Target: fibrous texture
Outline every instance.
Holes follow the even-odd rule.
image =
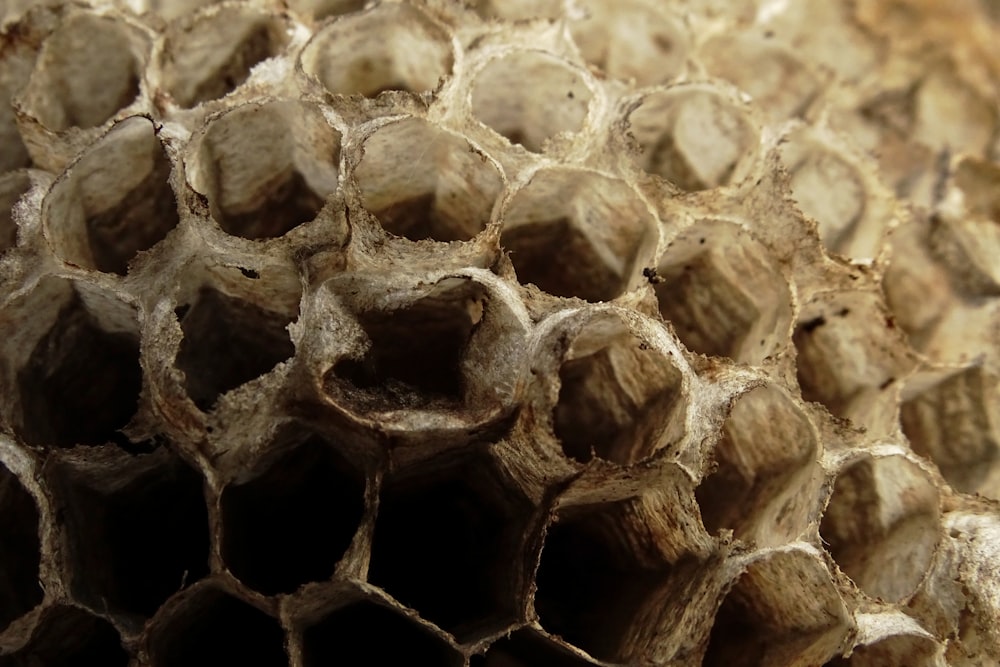
[[[403,664],[473,667],[624,665],[957,667],[1000,663],[1000,347],[1000,11],[992,0],[670,1],[231,0],[48,2],[0,3],[0,667],[96,664],[116,666]]]

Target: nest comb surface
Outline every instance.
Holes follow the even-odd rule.
[[[524,0],[375,2],[352,0],[6,2],[0,9],[0,666],[107,664],[111,666],[414,664],[492,667],[568,665],[965,666],[1000,662],[1000,477],[997,332],[1000,328],[1000,11],[992,0],[856,2]]]

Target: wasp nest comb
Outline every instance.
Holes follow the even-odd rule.
[[[624,665],[957,667],[1000,663],[1000,55],[1000,11],[995,1],[565,0],[287,0],[60,2],[5,1],[0,17],[0,666],[429,665],[475,667]]]

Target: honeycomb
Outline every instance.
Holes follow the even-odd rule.
[[[1000,5],[994,0],[670,0],[227,0],[2,1],[0,15],[0,666],[419,665],[502,667],[629,665],[933,667],[1000,664],[1000,59]]]

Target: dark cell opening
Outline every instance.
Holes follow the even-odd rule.
[[[467,346],[482,316],[484,296],[475,288],[453,290],[439,297],[427,297],[406,307],[391,311],[370,311],[359,314],[359,319],[372,345],[363,360],[343,359],[334,366],[333,373],[346,381],[352,388],[350,400],[362,407],[374,407],[388,403],[396,407],[417,407],[436,402],[457,403],[463,399],[464,382],[461,365]]]
[[[618,505],[602,505],[563,515],[549,529],[542,551],[536,579],[537,587],[535,606],[543,628],[600,659],[618,661],[623,636],[644,604],[662,585],[669,573],[668,564],[643,562],[634,550],[634,544],[621,533],[628,528],[620,525],[623,519]]]
[[[60,607],[50,611],[35,630],[28,644],[18,651],[7,657],[0,658],[0,664],[4,667],[81,667],[93,665],[104,667],[124,667],[129,664],[129,655],[123,648],[120,636],[113,625],[80,609],[68,607]]]
[[[175,195],[169,183],[171,164],[165,152],[157,142],[152,158],[153,164],[148,176],[130,191],[114,206],[106,210],[87,212],[86,225],[91,253],[97,270],[126,275],[128,262],[139,252],[147,250],[165,237],[180,222]]]
[[[150,637],[150,652],[153,664],[159,667],[217,667],[221,665],[253,665],[257,667],[283,667],[289,664],[284,645],[284,633],[277,620],[263,612],[219,590],[203,589],[164,623],[155,627]]]
[[[208,287],[203,287],[194,302],[181,318],[181,325],[184,335],[176,361],[176,366],[186,374],[185,386],[194,403],[203,411],[211,410],[220,395],[262,375],[294,354],[294,348],[286,327],[293,318],[271,311]]]
[[[27,363],[16,375],[23,414],[19,434],[28,444],[70,447],[78,444],[95,445],[124,439],[119,430],[126,425],[135,413],[142,382],[139,360],[139,342],[136,335],[103,330],[78,295],[74,294],[68,304],[62,308],[52,327],[37,343]]]
[[[484,655],[473,656],[470,662],[470,667],[589,667],[596,664],[578,656],[541,635],[529,630],[520,630],[494,642]]]
[[[779,639],[763,620],[755,618],[752,612],[740,603],[736,595],[728,595],[716,616],[710,637],[708,648],[702,664],[706,667],[748,667],[766,664],[765,659],[768,646]]]
[[[388,479],[382,493],[375,530],[369,581],[383,588],[403,603],[418,610],[422,616],[464,640],[515,619],[522,571],[523,540],[533,513],[530,504],[499,477],[485,461],[469,461],[451,469],[399,479]]]
[[[383,606],[371,602],[363,601],[335,610],[318,623],[305,631],[303,638],[303,667],[326,667],[330,665],[407,665],[449,666],[456,667],[462,663],[461,657],[444,642],[414,622]]]
[[[592,302],[608,301],[618,296],[625,287],[625,278],[609,266],[586,237],[568,217],[520,225],[503,232],[500,244],[511,253],[511,259],[521,283],[531,283],[548,293],[562,297],[577,297]]]
[[[247,585],[267,595],[292,592],[304,583],[328,579],[354,537],[364,510],[364,481],[355,469],[327,443],[316,436],[284,455],[259,476],[247,482],[227,487],[222,494],[223,532],[223,556],[230,570]]]
[[[315,218],[324,205],[324,198],[310,187],[303,175],[297,171],[291,170],[285,174],[274,179],[260,196],[256,197],[246,211],[230,210],[217,213],[218,221],[223,230],[232,235],[250,239],[264,239],[280,237],[301,224],[311,221]]]
[[[89,477],[88,471],[79,472],[67,465],[60,468],[56,485],[63,488],[62,495],[73,573],[72,586],[75,594],[93,608],[150,617],[172,593],[204,577],[208,573],[209,531],[202,477],[162,447],[152,454],[133,457],[122,452],[107,460],[106,474],[113,473],[120,481],[109,489]]]
[[[26,613],[42,601],[43,593],[39,584],[40,544],[38,533],[39,514],[33,498],[23,487],[17,477],[4,466],[0,465],[0,552],[0,632],[15,619]]]

